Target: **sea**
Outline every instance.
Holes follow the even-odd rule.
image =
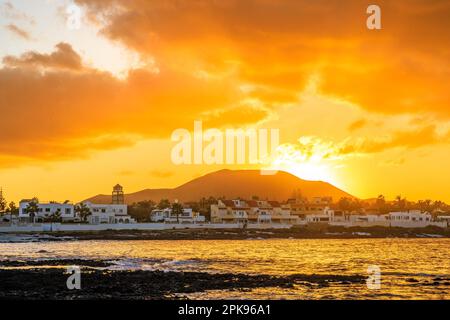
[[[99,259],[113,262],[108,268],[112,270],[154,270],[188,272],[226,273],[285,276],[295,274],[314,275],[367,275],[368,283],[338,283],[323,287],[297,285],[287,288],[270,287],[244,290],[214,290],[187,294],[188,298],[199,299],[375,299],[450,299],[450,238],[418,238],[410,239],[396,238],[374,239],[258,239],[236,240],[145,240],[77,241],[69,239],[65,241],[45,241],[45,239],[17,238],[7,240],[3,237],[0,241],[0,260],[23,261],[63,259]]]

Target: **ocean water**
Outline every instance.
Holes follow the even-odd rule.
[[[393,239],[316,239],[220,240],[132,241],[83,241],[0,243],[0,260],[26,261],[31,260],[62,259],[102,259],[115,262],[109,269],[118,270],[143,270],[198,271],[212,273],[231,273],[266,274],[282,276],[293,274],[360,275],[369,276],[368,267],[375,266],[380,267],[381,285],[380,289],[369,289],[366,284],[335,284],[325,287],[320,287],[297,285],[292,288],[262,288],[238,291],[219,290],[191,294],[187,297],[203,299],[372,299],[450,299],[450,239]]]

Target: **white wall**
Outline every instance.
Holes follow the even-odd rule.
[[[215,229],[228,228],[226,229],[242,228],[242,224],[211,224],[207,223],[203,224],[175,224],[153,223],[120,224],[101,224],[97,225],[85,224],[75,224],[43,223],[41,224],[16,225],[0,226],[0,232],[30,232],[59,231],[91,231],[114,230],[159,230],[182,229],[207,229],[205,228]],[[283,229],[290,228],[292,225],[276,224],[278,225],[258,224],[247,225],[247,229]]]
[[[373,227],[377,226],[388,227],[390,226],[390,221],[384,220],[386,221],[379,220],[381,221],[367,221],[341,222],[331,222],[330,225],[334,226],[353,227]]]

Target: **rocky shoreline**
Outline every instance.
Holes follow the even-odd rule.
[[[2,261],[0,268],[10,266],[28,266],[33,268],[27,269],[0,269],[0,299],[59,300],[93,299],[184,299],[185,294],[204,292],[208,290],[234,290],[238,291],[266,287],[292,288],[296,286],[306,286],[310,288],[320,288],[335,285],[347,286],[351,284],[360,284],[365,282],[365,277],[358,275],[311,275],[299,274],[283,276],[236,274],[212,274],[201,272],[129,271],[114,271],[94,267],[104,267],[109,262],[93,260],[59,260],[19,262],[12,262]],[[65,266],[81,265],[81,290],[67,290],[66,281],[70,275],[66,273]],[[47,266],[59,266],[62,268],[51,268]]]
[[[366,238],[450,238],[450,229],[445,229],[437,227],[431,227],[414,229],[400,228],[374,227],[358,227],[348,228],[332,226],[324,226],[319,228],[301,227],[293,227],[289,229],[194,229],[152,230],[114,230],[98,231],[31,233],[23,234],[0,234],[0,242],[20,242],[55,241],[84,240],[250,240],[273,239],[343,239]]]

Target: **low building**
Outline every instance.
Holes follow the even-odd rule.
[[[293,224],[297,222],[297,217],[291,215],[290,208],[283,206],[276,201],[260,200],[245,200],[235,199],[233,200],[219,200],[217,204],[211,206],[211,221],[214,223],[225,223],[244,224],[248,223],[263,224]]]
[[[334,218],[334,210],[330,209],[329,207],[325,207],[325,208],[320,211],[322,212],[314,213],[306,213],[305,215],[305,219],[307,223],[329,223],[333,222]]]
[[[248,223],[249,219],[249,214],[251,213],[251,209],[244,200],[235,199],[237,200],[219,200],[217,205],[211,205],[211,222],[216,223]]]
[[[20,201],[19,206],[19,220],[25,222],[43,222],[47,221],[53,217],[59,216],[63,222],[69,222],[78,221],[78,218],[75,213],[74,205],[69,203],[59,203],[55,202],[43,203],[37,203],[37,211],[34,216],[34,221],[32,221],[30,214],[27,209],[29,205],[34,200],[30,199],[25,199]]]
[[[176,223],[205,223],[205,217],[195,212],[190,208],[183,208],[183,212],[179,215],[174,214],[172,208],[166,208],[164,209],[158,209],[152,210],[150,216],[150,220],[153,222]]]
[[[272,214],[271,219],[273,223],[288,224],[296,224],[298,220],[298,217],[291,215],[291,212],[289,208],[283,205],[277,201],[268,201],[268,204],[271,206],[272,210]]]
[[[450,227],[450,215],[441,215],[437,216],[435,220],[437,221],[435,222],[438,222],[443,223],[446,227]]]
[[[136,223],[135,219],[128,215],[127,210],[127,205],[123,204],[96,204],[89,202],[83,202],[89,209],[91,213],[88,217],[88,222],[91,224],[103,224],[132,223]]]
[[[303,198],[297,198],[289,199],[284,206],[289,210],[291,215],[297,217],[299,222],[303,222],[307,220],[306,217],[308,216],[312,219],[320,218],[324,219],[323,215],[325,210],[329,210],[332,203],[332,198],[328,197],[315,197],[311,199]]]
[[[351,220],[351,214],[345,211],[341,210],[334,210],[333,221],[333,222],[344,223]]]
[[[389,222],[389,216],[387,215],[372,214],[362,213],[358,213],[354,214],[349,214],[344,221],[340,221],[335,217],[333,225],[340,225],[348,227],[373,227],[378,226],[385,227],[389,227],[390,223]]]
[[[425,227],[431,225],[433,225],[432,220],[432,216],[428,213],[424,213],[419,210],[412,210],[404,212],[391,212],[388,214],[391,227],[397,227],[416,228]]]
[[[377,226],[392,227],[415,228],[421,228],[433,225],[440,226],[444,225],[446,223],[438,223],[433,221],[431,214],[422,212],[419,210],[409,210],[411,211],[399,212],[391,212],[387,214],[378,215],[376,214],[361,214],[351,215],[348,222],[347,226],[357,226],[366,227]]]

